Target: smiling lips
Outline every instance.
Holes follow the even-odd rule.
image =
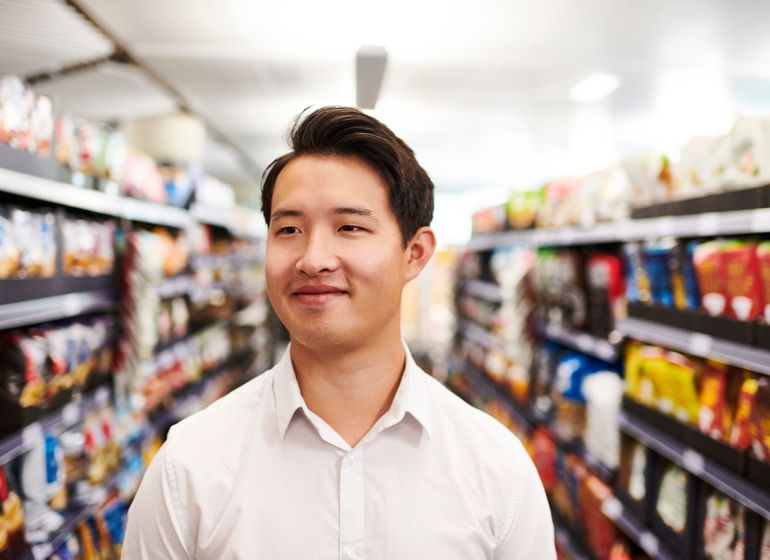
[[[323,285],[308,285],[299,288],[292,293],[301,303],[308,305],[323,305],[334,300],[339,297],[346,294],[345,291],[333,286]]]

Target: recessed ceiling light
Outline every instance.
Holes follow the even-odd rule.
[[[595,102],[607,96],[616,90],[620,86],[621,82],[620,78],[616,74],[600,73],[594,73],[576,84],[570,89],[570,98],[573,102],[580,103],[590,103]]]

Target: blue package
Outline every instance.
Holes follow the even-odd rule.
[[[665,306],[673,306],[674,300],[669,266],[669,262],[671,258],[671,249],[663,244],[651,243],[644,248],[644,266],[649,279],[651,296],[652,302]]]

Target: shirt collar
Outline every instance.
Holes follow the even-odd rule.
[[[416,364],[406,343],[402,341],[406,356],[405,368],[399,385],[390,408],[381,420],[389,418],[388,426],[399,422],[407,412],[416,419],[430,437],[431,422],[426,384],[425,373]],[[291,359],[289,345],[281,359],[274,368],[273,389],[276,407],[276,413],[279,432],[282,441],[296,412],[301,409],[308,415],[312,413],[308,408],[301,394]]]

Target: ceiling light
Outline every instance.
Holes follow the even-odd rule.
[[[576,84],[570,89],[570,98],[573,102],[580,103],[593,103],[607,96],[617,89],[621,83],[620,77],[614,74],[600,73],[594,73]]]

